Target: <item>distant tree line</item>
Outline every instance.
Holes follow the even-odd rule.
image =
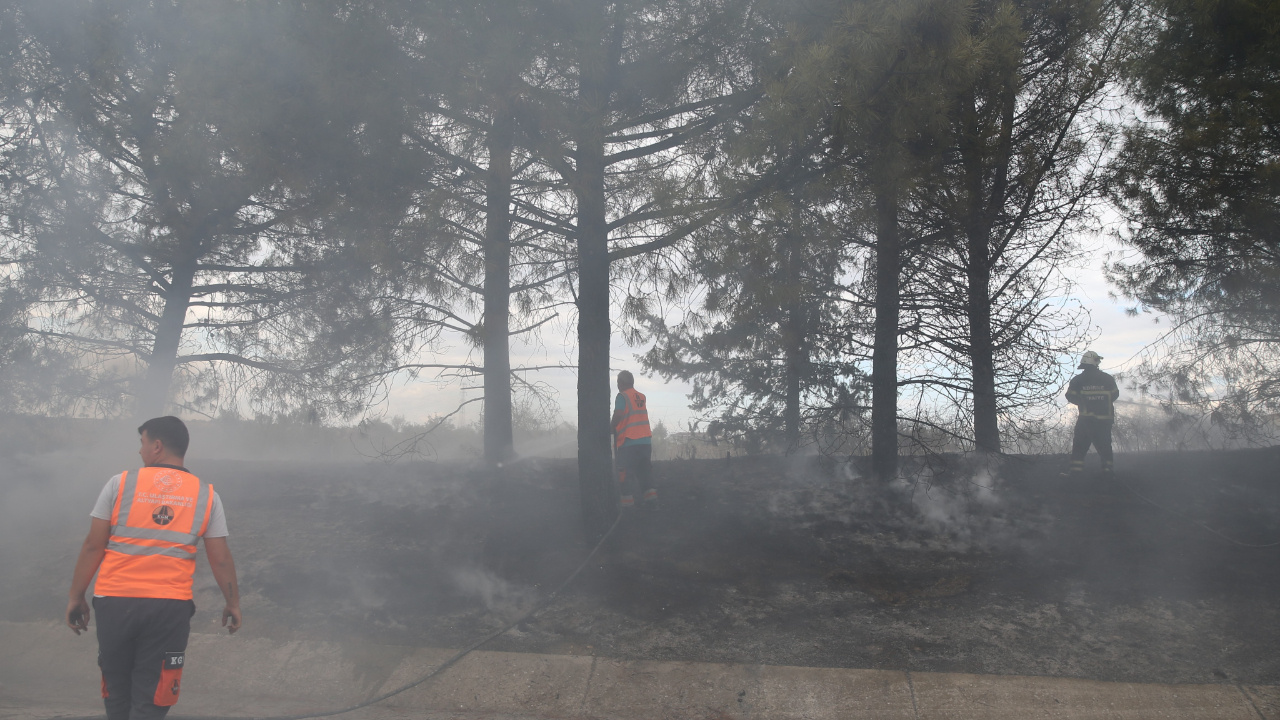
[[[1069,297],[1082,234],[1097,230],[1104,203],[1122,211],[1135,260],[1110,266],[1118,287],[1142,307],[1170,315],[1194,338],[1149,365],[1147,386],[1245,418],[1277,410],[1277,64],[1277,2],[1234,0],[592,0],[353,1],[4,0],[0,5],[0,253],[0,392],[10,410],[104,415],[236,407],[319,420],[353,417],[377,402],[392,378],[431,372],[478,378],[484,386],[484,456],[497,462],[511,456],[514,395],[533,386],[536,369],[512,365],[512,336],[541,333],[560,314],[576,317],[579,471],[587,516],[608,513],[611,318],[630,341],[653,348],[640,359],[647,371],[688,381],[712,433],[761,449],[870,452],[877,476],[892,479],[903,447],[931,443],[995,453],[1033,434],[1063,382],[1063,362],[1088,340],[1088,318]],[[471,339],[481,362],[445,361],[440,341],[457,334]]]

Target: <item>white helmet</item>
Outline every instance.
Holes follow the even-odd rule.
[[[1078,369],[1082,369],[1087,366],[1091,366],[1097,369],[1103,358],[1094,351],[1091,350],[1086,352],[1082,355]]]

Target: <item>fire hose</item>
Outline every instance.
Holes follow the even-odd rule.
[[[1127,482],[1118,478],[1119,484],[1127,491],[1142,501],[1160,510],[1176,517],[1190,524],[1214,535],[1228,542],[1241,547],[1257,549],[1280,547],[1280,541],[1261,544],[1248,543],[1235,539],[1208,525],[1174,509],[1162,505],[1140,493]]]

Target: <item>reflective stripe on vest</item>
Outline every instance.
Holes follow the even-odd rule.
[[[1086,386],[1078,391],[1079,399],[1079,417],[1108,420],[1113,419],[1112,400],[1112,394],[1109,388],[1102,386]]]
[[[197,549],[196,544],[207,528],[212,508],[213,487],[190,473],[170,468],[153,467],[124,473],[112,512],[110,536],[95,588],[95,594],[109,596],[190,599]]]
[[[649,424],[645,396],[632,388],[621,391],[626,401],[625,415],[620,419],[617,429],[616,447],[622,447],[627,439],[633,439],[648,438],[652,435]]]
[[[189,551],[181,547],[165,547],[136,545],[111,541],[106,549],[130,555],[163,556],[194,560],[196,556],[196,550]]]

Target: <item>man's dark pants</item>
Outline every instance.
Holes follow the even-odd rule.
[[[1111,473],[1113,466],[1112,433],[1112,422],[1108,420],[1100,420],[1084,418],[1079,418],[1076,423],[1073,440],[1071,467],[1071,472],[1079,472],[1083,470],[1084,459],[1091,445],[1097,450],[1102,464],[1102,471]]]
[[[108,720],[153,720],[164,718],[170,706],[177,701],[194,603],[189,600],[146,598],[94,597],[93,605],[97,618],[96,629],[99,646],[99,663],[102,673],[103,696]]]
[[[651,444],[633,444],[623,446],[616,449],[616,460],[619,473],[619,488],[623,496],[641,497],[641,494],[652,487],[651,468]]]

